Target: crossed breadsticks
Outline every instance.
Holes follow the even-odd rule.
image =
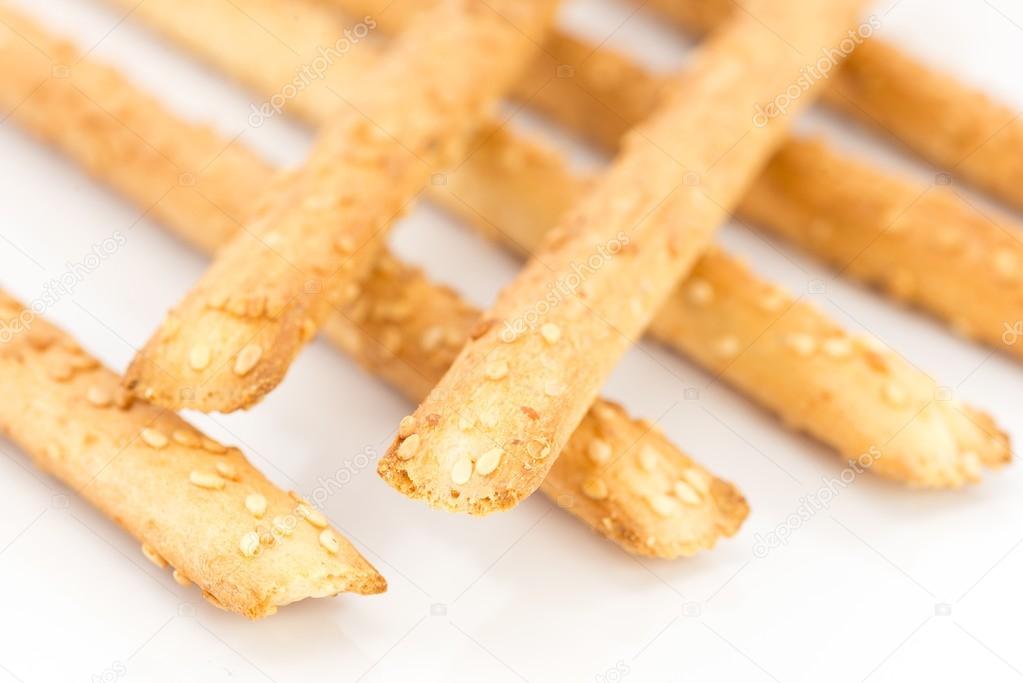
[[[651,333],[717,372],[798,427],[808,430],[850,458],[880,444],[883,455],[871,468],[880,473],[922,486],[952,486],[977,478],[981,465],[996,465],[1009,458],[1007,442],[987,416],[952,401],[934,401],[936,384],[882,347],[852,338],[812,309],[759,281],[741,265],[715,249],[702,254],[696,242],[704,239],[738,199],[746,179],[784,134],[775,121],[737,150],[713,147],[688,149],[671,135],[688,120],[694,131],[704,120],[739,130],[748,121],[748,112],[731,118],[712,113],[740,112],[747,66],[741,57],[754,30],[736,20],[703,55],[683,97],[670,100],[664,111],[629,142],[615,169],[593,191],[591,182],[569,175],[559,158],[486,122],[476,102],[466,112],[463,126],[445,126],[445,133],[478,129],[475,143],[450,138],[447,144],[473,149],[445,185],[432,190],[443,202],[526,253],[540,247],[543,233],[582,197],[570,229],[549,239],[533,270],[572,262],[569,248],[584,256],[597,235],[613,235],[611,217],[622,216],[621,227],[631,229],[626,249],[607,265],[608,271],[629,259],[618,275],[593,274],[594,289],[567,301],[581,301],[561,322],[546,322],[535,329],[476,325],[477,314],[450,292],[427,282],[421,273],[380,252],[382,239],[375,226],[360,233],[365,249],[343,249],[338,272],[273,303],[280,306],[282,319],[292,303],[303,316],[319,306],[312,317],[302,317],[296,337],[291,323],[276,325],[289,349],[249,351],[255,338],[238,331],[223,336],[247,341],[234,356],[231,371],[184,384],[164,366],[160,353],[141,355],[128,380],[145,396],[174,407],[226,400],[224,405],[248,404],[278,382],[296,349],[309,338],[319,316],[326,336],[419,401],[440,378],[466,339],[470,340],[455,369],[488,390],[481,397],[488,409],[466,408],[460,390],[450,391],[399,426],[399,445],[381,468],[401,487],[436,504],[479,512],[510,504],[539,486],[592,526],[630,551],[672,557],[712,545],[720,534],[731,535],[747,513],[738,491],[711,475],[644,424],[627,418],[619,407],[590,402],[601,376],[580,376],[582,367],[605,370],[618,352],[651,321]],[[14,115],[136,201],[150,207],[171,228],[209,251],[238,234],[238,223],[251,220],[248,198],[262,190],[279,200],[283,223],[289,223],[294,200],[332,187],[308,178],[309,168],[273,182],[268,167],[247,151],[175,119],[123,81],[88,62],[75,65],[74,83],[49,82]],[[834,195],[810,197],[795,180],[830,164],[833,169],[859,168],[863,187],[898,208],[913,187],[891,178],[879,193],[874,183],[877,173],[813,145],[790,141],[739,207],[866,280],[885,282],[884,258],[907,253],[930,238],[919,223],[904,226],[901,240],[886,241],[889,230],[883,224],[868,244],[875,260],[861,259],[862,231],[878,226],[864,216],[862,226],[839,225],[827,241],[806,238],[816,216],[842,213],[834,209]],[[179,576],[193,578],[214,602],[254,617],[306,595],[264,591],[275,579],[251,563],[254,584],[270,596],[255,606],[234,600],[223,576],[205,576],[166,539],[155,539],[151,556],[162,556],[178,568]],[[287,74],[287,63],[255,49],[263,64],[237,59],[259,39],[234,30],[227,45],[188,31],[188,46],[256,86],[271,91],[266,74]],[[857,3],[839,3],[813,14],[778,18],[792,21],[809,46],[850,23]],[[395,171],[404,181],[378,185],[360,217],[381,214],[381,208],[415,195],[429,175],[417,167]],[[245,305],[223,305],[211,312],[217,331],[222,322],[254,330],[253,319],[269,312],[271,293],[245,291]],[[167,368],[210,368],[211,349],[231,348],[219,341],[202,354],[194,342],[207,327],[182,334],[173,327],[165,338],[178,357]],[[382,589],[382,581],[333,531],[316,551],[353,553],[368,568],[364,585],[341,572],[309,594]],[[318,240],[342,222],[343,216],[317,203],[301,203],[292,236],[312,234]],[[309,88],[293,104],[314,122],[332,122],[339,95],[359,86],[339,76],[346,89],[328,93]],[[577,124],[586,105],[560,91],[516,86],[532,96],[540,108]],[[172,33],[189,22],[190,4],[149,0],[138,12]],[[664,183],[661,200],[679,179],[678,160],[688,160],[690,168],[718,167],[701,175],[698,191],[684,184],[679,199],[660,204],[649,194],[656,183]],[[515,380],[513,366],[538,375],[556,370],[561,374],[572,360],[578,369],[571,382],[541,377],[506,395],[494,388]],[[646,77],[630,82],[650,96],[620,99],[632,103],[635,122],[649,114],[661,85]],[[354,127],[321,145],[318,168],[327,169],[342,140],[364,141]],[[499,372],[493,366],[493,354],[513,347],[518,357],[534,349],[554,359],[529,366],[528,360],[500,358],[509,370]],[[426,450],[448,428],[457,457],[425,459]],[[33,82],[31,72],[0,87],[0,96],[6,103]],[[97,113],[89,94],[102,102],[108,94],[120,105],[112,121]],[[557,432],[518,440],[514,430],[540,421]],[[305,503],[275,490],[260,496],[314,514]],[[603,144],[615,144],[622,127],[589,126]],[[954,300],[916,301],[940,314],[957,316]],[[147,136],[125,134],[124,120],[137,130],[159,131],[157,148],[145,150]],[[0,51],[0,65],[6,73],[27,58],[6,48]],[[603,334],[595,366],[592,350],[571,335]],[[528,301],[541,277],[505,297],[515,302]],[[601,286],[601,278],[636,274],[628,288]],[[374,162],[402,151],[385,141],[370,154]],[[772,73],[799,61],[781,54],[771,66],[755,66]],[[664,213],[633,227],[627,217],[645,215],[644,205]],[[420,50],[428,41],[427,30],[400,38]],[[402,58],[389,59],[393,85],[403,81]],[[673,293],[676,272],[695,262],[691,277]],[[504,81],[482,99],[497,97],[514,74],[513,56]],[[439,167],[458,157],[439,152],[425,167]],[[194,188],[178,183],[182,169],[195,169]],[[326,36],[324,14],[311,8],[308,15]],[[102,509],[125,519],[123,511],[109,509],[102,493],[92,498]],[[657,181],[630,185],[641,168]],[[991,241],[977,241],[963,230],[962,239],[990,251]],[[445,423],[439,410],[450,403],[457,418]],[[0,410],[2,422],[18,421],[18,410]],[[844,429],[850,413],[860,418],[855,430]],[[963,208],[953,196],[934,204]],[[240,480],[266,481],[246,469]],[[255,371],[271,357],[270,375]],[[602,79],[608,93],[625,91]],[[236,496],[232,478],[218,477]],[[454,45],[467,35],[455,33],[447,37]],[[274,3],[255,3],[272,15]],[[987,315],[1010,300],[994,301]],[[218,272],[233,277],[234,269],[222,266]],[[42,448],[23,436],[28,450]],[[562,51],[577,45],[562,38]],[[280,281],[299,283],[289,272]],[[211,553],[231,551],[211,544]],[[250,240],[247,255],[260,249]],[[584,416],[578,426],[573,422],[576,411]],[[67,45],[50,53],[67,55]],[[49,39],[42,32],[33,35],[40,42]],[[983,264],[975,248],[969,257]],[[75,475],[57,471],[74,484]],[[604,52],[598,56],[625,65]],[[372,53],[359,64],[376,62]],[[614,335],[602,327],[610,319]]]

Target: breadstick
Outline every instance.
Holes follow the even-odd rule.
[[[644,329],[677,282],[686,275],[769,154],[784,136],[784,115],[758,128],[749,120],[756,103],[769,100],[800,72],[803,54],[815,53],[851,24],[862,4],[856,0],[803,5],[799,3],[777,3],[763,9],[772,13],[770,25],[782,28],[789,41],[782,41],[757,20],[741,16],[706,44],[679,93],[627,139],[622,154],[588,194],[566,214],[512,285],[506,288],[446,375],[412,417],[417,429],[396,440],[378,466],[381,476],[404,494],[448,510],[481,514],[512,507],[537,488],[620,356]],[[495,448],[502,452],[502,465],[494,471],[475,473],[474,462]],[[497,423],[466,430],[459,426],[483,413],[497,413]],[[808,104],[813,94],[807,91],[792,110]],[[685,182],[696,175],[699,185]]]
[[[860,46],[831,77],[821,96],[822,101],[860,123],[896,140],[924,160],[949,170],[969,183],[1018,208],[1023,208],[1023,124],[1018,113],[975,88],[919,61],[890,43],[872,37]],[[705,33],[731,16],[738,6],[733,0],[651,0],[644,2],[695,33]]]
[[[544,490],[563,507],[630,552],[670,558],[711,547],[720,535],[733,535],[747,514],[747,505],[735,487],[713,476],[676,448],[647,423],[632,419],[608,402],[599,402],[584,421],[544,483]],[[69,79],[50,80],[28,98],[14,79],[0,78],[0,104],[21,103],[12,117],[63,150],[138,203],[147,202],[172,174],[165,167],[187,169],[194,159],[204,160],[225,144],[202,128],[189,125],[137,90],[114,71],[96,64],[2,7],[0,19],[48,54],[58,54],[77,66]],[[441,376],[477,320],[478,314],[449,289],[429,283],[420,272],[385,256],[371,271],[359,301],[329,317],[323,330],[331,341],[418,402]],[[225,216],[243,214],[247,207],[246,196],[226,191],[234,167],[212,165],[199,182],[204,188],[204,202],[194,202],[195,187],[167,196],[160,205],[167,227],[210,253],[219,245],[195,237],[218,234],[226,242],[239,224]],[[44,79],[50,70],[26,41],[21,48],[0,47],[0,75],[27,73]],[[256,195],[271,184],[272,170],[247,148],[232,147],[240,166],[248,169],[246,192]],[[661,516],[669,504],[656,496],[673,490],[676,479],[698,489],[694,497],[680,484],[679,515]],[[118,102],[117,117],[98,116],[100,103]],[[222,211],[206,211],[209,201]],[[153,187],[136,181],[153,178]]]
[[[274,614],[278,607],[310,597],[331,596],[345,591],[372,595],[386,590],[386,580],[309,504],[273,485],[235,449],[225,447],[205,436],[171,412],[135,400],[118,385],[121,379],[84,352],[70,336],[44,321],[0,291],[0,368],[8,388],[0,399],[0,428],[33,457],[39,467],[62,480],[143,543],[143,553],[159,566],[172,566],[177,582],[197,584],[212,605],[255,619]]]
[[[973,480],[969,464],[951,468],[944,466],[959,445],[960,459],[971,450],[960,445],[983,442],[987,436],[998,442],[1004,438],[995,428],[985,434],[986,417],[970,425],[939,425],[939,431],[957,436],[937,451],[927,446],[933,439],[925,433],[918,438],[904,437],[898,451],[889,445],[893,434],[878,425],[893,422],[888,415],[874,421],[872,414],[889,409],[877,400],[877,384],[850,382],[834,395],[839,419],[820,411],[805,413],[800,408],[820,396],[831,391],[801,370],[799,356],[780,352],[766,363],[779,371],[764,384],[759,376],[745,376],[734,367],[723,377],[790,424],[799,426],[851,460],[863,455],[862,443],[886,444],[884,458],[897,464],[875,469],[914,486],[958,486]],[[435,192],[434,198],[461,215],[477,230],[496,238],[523,255],[536,249],[543,235],[581,194],[588,180],[571,175],[558,157],[510,133],[506,128],[489,128],[479,133],[474,155]],[[714,339],[714,329],[702,330],[696,325],[703,317],[694,318],[684,325],[675,324],[679,314],[664,315],[664,324],[653,324],[661,342],[684,353],[705,339]],[[713,296],[707,303],[709,320],[746,320],[742,302],[752,300],[757,292],[772,290],[769,284],[753,278],[751,296]],[[728,273],[742,268],[720,251],[713,259],[704,259],[697,267],[708,272],[708,279],[728,281]],[[1007,447],[980,449],[982,463],[1000,463],[1010,458]],[[638,82],[643,72],[625,64],[623,59],[609,52],[603,61],[616,59],[624,63],[603,73],[632,74]],[[430,384],[415,372],[407,372],[399,382],[418,382],[418,390],[425,392]],[[818,311],[812,328],[836,327]],[[934,382],[922,375],[906,382],[915,387],[928,386]],[[855,431],[850,430],[844,415],[862,415]],[[685,284],[673,296],[684,302],[691,297]],[[958,470],[958,476],[934,475],[936,470]],[[798,375],[805,378],[800,384],[788,383],[785,378]],[[801,393],[791,400],[780,398],[797,389]],[[164,0],[148,0],[145,7],[158,6]],[[393,340],[398,332],[390,332],[379,339]],[[408,346],[400,346],[396,358],[401,358]],[[141,119],[160,120],[151,112]],[[238,44],[240,54],[253,51]],[[224,35],[239,35],[223,26]],[[727,270],[717,274],[719,260]],[[706,292],[706,288],[697,284],[696,290]],[[774,390],[777,382],[787,385]],[[731,346],[730,336],[723,345]],[[743,336],[756,337],[752,331]],[[603,143],[612,146],[618,140]]]
[[[989,417],[944,395],[933,380],[870,338],[853,338],[820,311],[795,301],[779,288],[759,279],[742,264],[716,248],[702,256],[688,279],[669,298],[648,329],[653,338],[689,357],[783,419],[790,426],[813,435],[852,461],[870,456],[872,471],[916,487],[956,487],[978,480],[980,465],[996,467],[1010,460],[1008,440]],[[570,174],[560,158],[540,151],[508,157],[502,131],[494,133],[493,144],[481,147],[467,164],[448,178],[449,207],[481,231],[523,255],[541,247],[543,234],[539,226],[552,225],[575,199],[570,191],[581,194],[585,184]]]
[[[277,180],[241,232],[219,252],[212,266],[135,358],[126,374],[126,386],[141,396],[168,407],[224,412],[249,407],[271,391],[283,378],[294,357],[311,338],[332,307],[358,296],[357,285],[373,258],[352,258],[358,252],[376,255],[388,228],[435,173],[460,158],[465,139],[523,66],[554,10],[555,0],[479,4],[466,0],[445,0],[402,35],[339,104],[341,108],[321,133],[305,166],[296,173]]]
[[[743,215],[827,259],[842,272],[883,288],[893,297],[918,306],[948,321],[955,330],[1023,358],[1023,344],[1017,343],[1023,329],[1023,283],[1023,230],[1002,220],[985,215],[946,188],[918,186],[898,178],[886,176],[854,160],[839,155],[819,141],[792,141],[777,155],[743,202]],[[804,182],[809,177],[818,178],[814,184]]]

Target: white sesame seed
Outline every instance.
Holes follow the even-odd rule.
[[[467,483],[471,477],[473,469],[473,462],[467,457],[462,457],[456,462],[451,471],[451,478],[453,483],[457,485],[463,485]]]
[[[1007,248],[1001,248],[994,253],[994,264],[996,273],[1004,279],[1010,279],[1019,273],[1020,267],[1020,260],[1014,252]]]
[[[794,333],[787,336],[785,342],[787,347],[800,356],[807,357],[815,353],[817,349],[817,341],[812,335],[805,333]]]
[[[682,479],[690,485],[695,490],[702,495],[707,495],[710,489],[710,485],[709,476],[704,472],[694,467],[686,469],[682,473]]]
[[[782,310],[788,301],[788,297],[783,293],[779,291],[772,291],[764,296],[759,300],[759,304],[762,309],[767,312],[778,312]]]
[[[167,566],[166,560],[153,548],[147,544],[142,544],[141,548],[142,554],[154,564],[161,569]]]
[[[253,558],[260,554],[262,550],[258,533],[254,531],[244,533],[239,542],[239,547],[244,557]]]
[[[416,430],[416,420],[414,416],[410,415],[403,417],[399,424],[398,433],[399,438],[406,438],[412,435]]]
[[[507,376],[509,369],[508,364],[504,361],[493,361],[486,366],[485,371],[486,377],[491,380],[499,380]]]
[[[262,348],[256,344],[249,344],[240,351],[236,359],[233,369],[234,373],[240,376],[244,376],[250,372],[258,363],[263,353]]]
[[[592,462],[596,464],[603,464],[609,461],[612,456],[612,447],[605,441],[598,438],[594,438],[588,443],[587,450],[588,455]]]
[[[189,479],[191,483],[201,488],[216,490],[223,489],[226,483],[219,475],[209,472],[194,470],[189,474]]]
[[[540,331],[543,338],[548,344],[553,345],[557,343],[561,338],[561,329],[556,324],[550,323],[546,323],[541,327]]]
[[[112,394],[106,389],[97,385],[92,385],[87,392],[87,399],[94,407],[103,408],[110,406],[113,400]]]
[[[475,424],[475,419],[472,415],[463,414],[459,416],[459,420],[458,425],[460,430],[467,431],[471,429]]]
[[[905,407],[908,403],[909,398],[905,390],[897,384],[891,383],[887,383],[883,390],[883,395],[885,399],[892,407],[899,408]]]
[[[551,449],[550,443],[545,439],[532,439],[527,445],[527,451],[532,458],[540,460],[544,459],[550,455]]]
[[[267,499],[262,495],[258,493],[250,493],[245,500],[245,506],[247,510],[257,518],[262,518],[267,510]]]
[[[329,529],[324,529],[319,535],[319,542],[326,550],[332,554],[338,553],[340,549],[340,542],[334,533]]]
[[[167,446],[169,441],[166,435],[162,432],[158,430],[150,428],[142,429],[141,436],[141,440],[147,445],[155,449],[161,449]]]
[[[653,447],[648,445],[643,448],[640,453],[638,459],[639,464],[642,469],[647,472],[652,472],[656,469],[660,456],[657,450]]]
[[[701,503],[701,495],[686,481],[680,480],[674,483],[673,491],[676,497],[684,503],[691,505],[697,505]]]
[[[715,354],[722,358],[731,359],[738,355],[740,348],[740,340],[734,335],[726,335],[718,340],[714,346]]]
[[[822,347],[823,352],[828,356],[835,359],[840,359],[845,358],[851,355],[853,350],[853,344],[848,338],[842,337],[832,337],[823,342]]]
[[[440,326],[433,326],[424,331],[420,339],[420,345],[423,350],[429,352],[437,349],[444,340],[444,329]]]
[[[415,456],[421,442],[421,436],[415,433],[410,435],[401,442],[397,450],[397,455],[400,460],[410,460]]]
[[[675,514],[678,506],[675,500],[663,494],[658,494],[647,498],[649,504],[656,514],[661,517],[668,518]]]
[[[216,462],[216,469],[219,474],[226,479],[236,481],[239,479],[239,475],[234,467],[226,462]]]
[[[276,516],[272,521],[272,527],[277,534],[283,536],[291,536],[296,526],[294,518],[281,516]]]
[[[211,355],[209,347],[201,344],[197,344],[190,349],[189,356],[189,365],[193,370],[200,371],[208,367],[211,359]]]
[[[180,445],[190,448],[195,448],[200,445],[200,441],[197,435],[192,431],[184,429],[177,429],[172,432],[171,438],[174,442]]]
[[[705,306],[713,301],[715,293],[713,287],[706,281],[702,279],[694,279],[689,284],[687,290],[687,297],[690,303],[697,306]]]
[[[479,415],[480,421],[486,428],[495,428],[499,422],[499,411],[495,408],[490,408]]]
[[[476,464],[476,471],[483,476],[487,476],[494,472],[499,466],[504,453],[501,448],[493,448],[479,457]]]
[[[303,517],[308,522],[315,527],[320,528],[325,528],[328,524],[327,519],[317,510],[305,504],[299,504],[295,509],[296,513]]]
[[[175,569],[172,574],[173,579],[180,585],[186,587],[190,586],[192,583],[179,569]]]
[[[609,491],[606,482],[600,478],[591,478],[584,481],[581,487],[583,494],[587,497],[594,500],[603,500],[608,497]]]

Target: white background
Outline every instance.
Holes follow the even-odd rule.
[[[775,420],[685,361],[646,344],[628,355],[605,389],[637,415],[654,418],[674,441],[745,491],[753,510],[738,536],[693,559],[670,562],[632,559],[537,494],[511,512],[478,520],[432,511],[389,490],[368,466],[327,502],[327,514],[387,576],[391,589],[383,596],[307,601],[256,624],[216,610],[141,557],[137,543],[58,483],[36,472],[20,449],[0,439],[0,681],[146,680],[261,681],[522,681],[795,681],[1014,680],[1023,677],[1023,650],[1019,646],[1023,520],[1020,468],[1011,467],[964,492],[920,493],[864,476],[763,560],[753,557],[754,536],[770,532],[843,465],[833,452],[783,429]],[[129,233],[129,243],[48,313],[112,366],[121,370],[171,305],[200,274],[205,261],[9,122],[0,126],[1,285],[26,301],[115,229]],[[367,449],[379,454],[410,405],[321,342],[302,355],[282,387],[249,414],[195,418],[208,431],[241,448],[280,485],[307,492]],[[832,276],[806,258],[732,224],[720,239],[769,276],[804,294],[814,278],[827,282],[826,294],[806,294],[851,329],[868,329],[914,360],[960,396],[992,412],[1017,439],[1023,437],[1023,370],[1016,364],[948,334],[941,326]],[[92,0],[19,1],[21,5],[148,88],[189,117],[213,122],[229,136],[245,129],[251,96]],[[886,0],[875,8],[887,37],[1019,107],[1023,104],[1023,11],[1011,0]],[[519,265],[427,206],[399,226],[396,248],[484,306]],[[686,47],[672,32],[610,0],[571,2],[562,16],[566,26],[636,54],[661,70],[680,66]],[[848,149],[933,183],[935,170],[909,162],[867,136],[816,112],[798,123],[803,131],[822,131]],[[242,137],[277,161],[297,163],[307,150],[309,132],[277,120]],[[596,155],[573,149],[579,163],[596,164]],[[683,401],[685,387],[699,387],[700,401]],[[513,125],[537,127],[520,116]]]

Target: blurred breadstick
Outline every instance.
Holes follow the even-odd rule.
[[[786,383],[776,391],[774,381],[763,382],[758,374],[745,375],[737,365],[722,376],[762,405],[852,459],[864,454],[863,444],[884,448],[884,458],[893,464],[874,469],[915,486],[957,486],[973,479],[969,443],[990,443],[976,451],[985,464],[997,464],[1010,458],[997,428],[985,433],[986,416],[971,425],[938,424],[938,434],[950,435],[939,449],[931,445],[934,439],[919,422],[896,445],[881,424],[894,422],[893,418],[866,419],[885,406],[877,401],[878,382],[844,384],[841,392],[830,392],[825,376],[805,373],[800,356],[780,351],[764,362],[778,370],[777,381]],[[434,196],[467,219],[472,226],[526,255],[539,246],[542,236],[584,191],[585,179],[571,175],[560,158],[500,127],[481,131],[475,154],[456,172],[448,174],[447,184]],[[108,182],[122,185],[121,173],[129,178],[159,177],[157,160],[172,159],[192,148],[188,140],[202,139],[203,132],[167,115],[157,103],[139,95],[113,73],[98,79],[114,89],[108,97],[85,81],[94,66],[85,59],[76,72],[75,89],[91,94],[93,101],[125,101],[118,117],[145,138],[171,141],[156,154],[140,154],[137,136],[110,119],[89,115],[90,104],[70,87],[64,89],[70,96],[53,101],[48,109],[35,109],[36,97],[27,99],[14,115],[24,114],[24,123],[83,159],[109,157],[109,150],[125,150],[105,167]],[[730,335],[717,340],[715,328],[701,329],[700,321],[745,319],[744,306],[772,287],[747,272],[751,293],[747,296],[730,286],[723,289],[734,296],[717,295],[702,285],[681,286],[667,306],[674,311],[656,319],[652,329],[661,341],[687,354],[708,339],[727,349],[734,346]],[[224,216],[243,212],[247,206],[239,195],[204,191],[204,197],[217,197],[222,211],[198,213],[195,220],[187,220],[188,212],[201,210],[202,204],[189,201],[186,188],[169,196],[170,224],[187,239],[204,232],[196,227],[208,222],[210,234],[229,234],[236,226]],[[371,360],[377,344],[364,343],[364,357],[374,370],[384,371],[407,392],[427,392],[431,373],[412,371],[426,360],[404,363]],[[696,266],[707,272],[707,280],[729,280],[728,273],[746,270],[720,251]],[[835,413],[803,412],[801,406],[833,393]],[[242,152],[239,166],[256,169],[267,178],[271,171],[257,158]],[[83,119],[107,123],[85,138],[67,134],[80,128]],[[0,96],[21,103],[28,92],[9,91],[12,80],[0,80]],[[707,316],[679,317],[691,299],[707,306]],[[4,71],[21,74],[32,55],[15,55]],[[444,371],[456,347],[446,346],[447,354],[428,367],[434,372]],[[392,347],[402,332],[399,325],[376,338]],[[475,312],[465,309],[449,314],[461,320],[475,319]],[[212,166],[207,180],[212,183],[229,169]],[[396,360],[419,347],[399,343]],[[933,384],[922,375],[907,382],[916,388]],[[818,312],[815,327],[837,327]],[[864,415],[851,430],[844,415]],[[436,344],[443,328],[431,328],[428,337]],[[766,298],[774,307],[785,301],[773,295]],[[788,376],[803,376],[802,383],[784,382]],[[336,318],[327,331],[345,328]],[[49,97],[51,82],[37,96]],[[144,203],[151,194],[130,195]],[[361,338],[351,334],[346,349]],[[147,121],[160,133],[147,134]],[[68,118],[56,116],[55,112],[68,112]],[[957,458],[958,466],[944,464]],[[135,160],[150,164],[136,167]],[[250,189],[263,186],[251,181]],[[401,378],[391,375],[404,369]],[[200,188],[206,178],[200,173]]]
[[[788,37],[785,42],[758,20],[741,16],[706,43],[681,88],[653,117],[630,134],[619,157],[593,188],[564,216],[514,282],[504,290],[450,370],[414,414],[416,430],[395,441],[377,469],[388,482],[407,495],[449,510],[481,514],[509,508],[536,489],[621,355],[642,332],[678,282],[685,276],[776,145],[783,139],[785,115],[758,127],[749,118],[757,102],[768,101],[798,77],[803,54],[815,53],[853,22],[862,4],[857,0],[841,0],[807,6],[796,2],[764,5],[772,26]],[[475,473],[473,463],[495,447],[504,453],[501,468]],[[466,430],[459,426],[487,411],[499,415],[495,425]],[[791,115],[813,99],[809,91],[795,103]],[[413,453],[409,456],[408,438],[417,442]]]
[[[19,103],[14,119],[63,150],[140,205],[148,203],[195,163],[202,164],[226,143],[205,129],[187,124],[138,91],[113,70],[99,65],[2,7],[0,17],[27,39],[0,47],[0,75],[13,77],[0,79],[0,104]],[[691,460],[647,423],[629,418],[621,409],[603,400],[592,409],[545,482],[544,489],[554,500],[630,552],[671,558],[711,547],[720,535],[733,535],[747,514],[747,505],[738,491]],[[329,339],[417,402],[444,373],[476,322],[479,314],[449,289],[430,283],[420,272],[385,256],[369,274],[360,300],[328,318],[324,329]],[[211,253],[218,245],[209,236],[227,241],[239,224],[229,216],[242,215],[247,208],[246,195],[228,190],[235,165],[210,164],[197,185],[165,196],[160,203],[160,214],[173,231]],[[272,170],[247,148],[231,147],[237,166],[246,169],[247,194],[258,194],[271,184]],[[69,79],[46,80],[51,69],[32,45],[77,65]],[[116,117],[104,115],[104,103],[117,103]]]
[[[870,37],[829,78],[830,82],[820,96],[824,102],[860,123],[894,139],[925,160],[949,170],[957,176],[1018,208],[1023,208],[1023,124],[1017,112],[978,90],[940,70],[929,66],[888,42]],[[643,3],[663,13],[690,31],[705,33],[742,8],[733,0],[651,0]]]
[[[840,271],[881,287],[896,298],[918,306],[946,320],[955,330],[1022,358],[1023,314],[1023,229],[986,214],[946,188],[923,186],[881,173],[850,158],[839,155],[818,141],[792,141],[777,155],[743,202],[743,216],[780,234],[831,262]],[[804,182],[807,177],[818,178],[816,183]]]
[[[160,567],[172,566],[176,581],[196,584],[212,604],[254,619],[271,615],[281,606],[310,597],[323,597],[345,592],[372,594],[386,590],[386,580],[310,505],[273,485],[235,449],[222,446],[170,412],[133,399],[120,385],[120,379],[87,354],[68,336],[0,291],[0,367],[7,389],[0,398],[0,428],[33,457],[37,465],[67,484],[143,543],[144,554]]]
[[[461,157],[466,139],[525,64],[556,5],[556,0],[478,4],[469,0],[444,0],[395,41],[339,103],[339,110],[322,131],[306,164],[299,171],[276,181],[238,234],[218,254],[212,266],[141,350],[125,374],[127,387],[163,406],[228,412],[253,405],[281,381],[295,356],[311,338],[332,307],[358,296],[358,284],[392,223],[436,173]]]

